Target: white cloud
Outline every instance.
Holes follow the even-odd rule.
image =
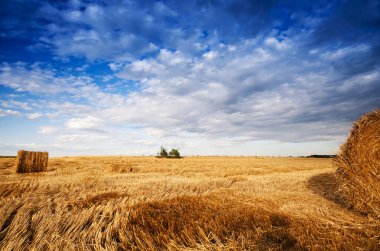
[[[52,134],[56,132],[57,132],[58,128],[50,126],[41,126],[43,127],[39,127],[39,131],[37,131],[41,134]]]
[[[69,128],[76,129],[89,129],[100,128],[103,122],[102,120],[96,117],[92,116],[88,116],[84,117],[78,118],[73,118],[69,120],[66,122],[66,126]]]
[[[58,140],[62,142],[69,143],[73,143],[73,142],[77,143],[81,142],[82,143],[87,142],[85,143],[100,141],[100,140],[104,140],[108,138],[109,137],[105,135],[87,134],[66,134],[58,136]]]
[[[269,37],[265,40],[265,44],[268,46],[273,48],[277,50],[287,49],[289,46],[288,41],[286,40],[279,41],[277,38],[273,37]]]
[[[7,110],[1,109],[0,110],[0,117],[9,116],[15,116],[20,114],[20,112],[13,110],[5,109]]]
[[[83,29],[77,29],[70,34],[72,35],[63,34],[54,36],[49,42],[55,46],[57,55],[63,57],[73,55],[79,55],[87,58],[92,61],[98,59],[102,59],[106,58],[112,60],[120,62],[133,59],[135,54],[142,54],[157,51],[157,46],[141,37],[131,33],[123,33],[112,35],[107,31],[105,32],[96,28],[91,30]]]
[[[43,107],[46,117],[64,124],[65,128],[58,129],[62,134],[55,138],[60,142],[69,145],[75,142],[94,142],[99,140],[110,149],[125,146],[121,143],[114,142],[105,131],[114,133],[125,142],[130,142],[129,147],[144,147],[139,145],[143,143],[147,147],[170,143],[177,147],[189,146],[191,142],[197,142],[195,148],[206,143],[207,147],[232,146],[258,140],[274,140],[286,142],[302,142],[324,140],[330,141],[341,140],[341,135],[345,135],[352,116],[349,111],[357,109],[356,94],[370,94],[380,77],[377,72],[369,72],[342,80],[341,76],[332,68],[330,59],[321,53],[305,54],[297,49],[297,43],[290,39],[280,41],[271,38],[243,41],[233,45],[221,45],[204,52],[194,55],[181,50],[173,51],[161,49],[156,57],[147,58],[121,63],[117,62],[108,64],[116,76],[124,79],[113,93],[107,92],[107,88],[95,84],[95,80],[85,75],[79,77],[67,75],[63,76],[40,65],[12,64],[2,64],[0,76],[0,83],[15,90],[39,95],[40,99],[27,105],[31,107]],[[127,95],[113,94],[131,79],[140,84],[139,90],[132,90]],[[361,103],[361,107],[368,107],[375,102],[378,97],[369,97]],[[43,134],[54,134],[57,130],[41,127],[39,132]],[[31,87],[25,87],[30,79],[37,85]],[[96,76],[106,82],[111,77],[107,76]],[[132,136],[125,131],[134,131],[138,136]],[[32,114],[28,117],[38,118],[41,114]],[[362,87],[359,91],[352,92],[358,86]],[[2,109],[2,114],[12,114]]]
[[[360,45],[350,46],[337,49],[338,50],[332,50],[324,52],[321,55],[322,58],[329,60],[338,60],[343,58],[351,54],[360,53],[365,53],[369,51],[370,49],[371,48],[367,45],[363,44]]]
[[[45,112],[47,116],[52,117],[61,115],[65,117],[78,117],[91,112],[96,112],[112,104],[117,105],[121,104],[126,100],[122,95],[107,93],[106,89],[103,90],[95,84],[95,80],[85,75],[79,76],[67,75],[59,77],[57,72],[38,64],[29,65],[22,63],[11,64],[3,63],[0,67],[0,85],[5,86],[27,95],[32,94],[37,95],[41,98],[30,103],[11,100],[6,100],[1,103],[3,107],[15,107],[29,110],[36,107],[50,109]],[[38,112],[27,115],[31,119],[35,119],[41,116]],[[32,85],[27,85],[30,81],[36,83]]]
[[[47,95],[55,95],[63,93],[74,94],[80,94],[82,88],[94,85],[88,77],[75,77],[74,76],[62,77],[57,76],[56,72],[47,68],[44,68],[38,64],[29,65],[22,63],[11,64],[3,63],[0,67],[0,85],[6,86],[19,92],[28,92]]]
[[[19,108],[25,110],[30,110],[32,109],[28,103],[27,102],[23,102],[11,99],[9,100],[5,100],[1,102],[1,104],[3,107],[12,108]]]
[[[330,68],[331,61],[325,59],[323,55],[316,61],[315,55],[309,57],[297,49],[297,44],[289,39],[280,41],[271,37],[262,41],[249,40],[235,45],[232,51],[230,46],[222,46],[207,53],[200,57],[189,56],[179,51],[173,52],[162,50],[156,59],[135,60],[117,74],[126,79],[138,79],[145,88],[141,92],[130,95],[125,106],[119,107],[111,107],[106,111],[112,119],[137,123],[161,130],[165,128],[181,138],[184,132],[197,133],[219,138],[224,135],[230,135],[244,137],[247,141],[255,139],[269,139],[285,141],[333,140],[340,139],[347,125],[344,121],[349,121],[346,111],[348,106],[356,110],[356,101],[349,102],[345,99],[344,107],[340,102],[329,97],[349,95],[340,91],[335,81],[341,77]],[[366,74],[366,89],[375,88],[374,83],[380,79],[377,74]],[[332,113],[339,114],[340,118],[327,115]],[[178,64],[173,63],[173,58],[178,58]],[[350,78],[354,83],[358,83],[357,79]],[[212,60],[217,56],[219,60]],[[323,134],[316,133],[323,130]]]
[[[179,4],[175,1],[147,4],[143,1],[128,2],[112,1],[105,3],[71,0],[61,4],[38,2],[30,10],[33,17],[44,17],[48,24],[35,25],[27,18],[11,30],[5,31],[4,36],[20,32],[31,37],[28,49],[37,53],[42,50],[52,54],[54,61],[43,63],[0,63],[0,84],[7,93],[1,100],[0,116],[16,116],[25,123],[18,123],[28,131],[42,121],[25,121],[43,116],[49,123],[60,127],[40,126],[38,133],[53,134],[54,137],[38,137],[42,140],[58,140],[57,147],[92,151],[105,149],[112,153],[115,148],[138,152],[151,150],[154,146],[167,143],[201,151],[213,148],[235,149],[254,140],[298,141],[337,140],[345,134],[350,122],[363,112],[376,108],[379,103],[380,81],[378,52],[372,31],[348,33],[344,37],[333,29],[336,15],[330,7],[323,10],[313,4],[310,9],[315,15],[304,16],[304,4],[290,16],[292,25],[283,30],[277,18],[273,16],[271,3],[255,14],[255,4],[238,4],[232,9],[229,3],[219,4],[201,4],[186,0]],[[32,33],[21,30],[33,26]],[[102,144],[89,144],[101,140]],[[318,26],[331,31],[326,33]],[[13,119],[2,118],[6,123]],[[324,24],[326,17],[331,21]],[[214,15],[205,16],[206,12]]]
[[[337,81],[340,77],[330,66],[330,61],[323,55],[318,54],[308,55],[298,51],[295,43],[290,38],[282,41],[287,46],[279,48],[278,42],[271,37],[268,39],[243,41],[237,44],[219,46],[206,53],[195,56],[179,50],[173,51],[162,49],[156,58],[147,58],[126,63],[109,64],[118,77],[139,82],[141,89],[130,92],[127,96],[109,93],[95,84],[93,79],[86,76],[76,77],[68,75],[61,77],[53,71],[44,69],[37,65],[30,66],[20,63],[16,65],[3,64],[2,83],[17,90],[22,82],[30,75],[39,80],[40,88],[28,90],[43,95],[44,99],[37,102],[38,106],[46,108],[45,115],[50,118],[63,121],[67,130],[108,131],[109,127],[117,131],[124,126],[129,127],[137,126],[147,130],[143,134],[157,139],[171,136],[185,141],[200,135],[207,136],[210,140],[230,135],[228,139],[232,141],[237,137],[246,141],[255,140],[305,141],[312,140],[334,140],[346,129],[347,114],[347,110],[354,110],[357,106],[355,102],[347,102],[343,105],[334,97],[349,94],[357,81],[362,81],[363,90],[369,90],[379,79],[379,74],[371,73],[363,74],[361,78],[349,78],[338,84],[341,88],[332,85],[331,79]],[[372,97],[363,107],[374,102]],[[48,88],[53,96],[45,95]],[[324,135],[316,132],[324,130]],[[54,95],[56,89],[61,90]],[[339,115],[327,116],[332,113]],[[13,87],[10,83],[17,83]],[[9,81],[13,79],[21,81]]]
[[[27,117],[28,119],[32,120],[37,119],[43,116],[41,113],[30,113],[32,114],[28,114]]]
[[[109,63],[108,65],[112,71],[116,71],[122,68],[123,64],[119,63]]]
[[[203,55],[204,58],[208,60],[214,60],[217,56],[218,55],[217,52],[213,51],[210,51],[204,54]]]

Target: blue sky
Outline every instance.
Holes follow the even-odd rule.
[[[205,1],[87,1],[75,0],[69,1],[14,0],[1,2],[0,26],[0,155],[15,155],[17,149],[49,151],[53,156],[72,155],[130,155],[155,154],[161,145],[178,148],[185,155],[285,155],[334,154],[345,139],[354,120],[362,114],[380,107],[380,2],[375,0],[353,1]]]

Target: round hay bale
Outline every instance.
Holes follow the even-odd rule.
[[[345,198],[347,203],[352,207],[362,213],[376,218],[380,218],[380,108],[370,113],[364,115],[355,122],[346,143],[341,146],[339,153],[334,161],[334,163],[337,168],[337,179],[339,183],[340,191]]]

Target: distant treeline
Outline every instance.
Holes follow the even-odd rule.
[[[308,158],[334,158],[337,156],[335,155],[323,155],[313,154],[315,155],[310,155],[306,157]]]
[[[0,156],[0,158],[16,158],[16,156]]]

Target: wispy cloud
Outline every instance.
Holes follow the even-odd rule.
[[[7,99],[9,100],[4,100],[1,102],[1,106],[3,107],[12,108],[19,108],[25,110],[30,110],[32,109],[28,103],[27,102],[23,102],[17,101],[13,99]]]
[[[52,134],[56,132],[57,132],[58,129],[56,127],[48,126],[41,126],[40,128],[39,126],[39,131],[37,131],[41,134],[43,134],[47,135]]]
[[[13,116],[21,114],[17,111],[7,109],[7,110],[0,109],[0,117],[9,116]]]
[[[28,114],[27,117],[27,118],[32,120],[35,119],[41,118],[43,115],[40,113],[30,113],[32,114]]]
[[[101,127],[102,123],[102,120],[96,117],[90,116],[85,116],[87,117],[79,118],[72,118],[66,122],[66,126],[70,128],[77,129],[88,129],[97,128]]]

